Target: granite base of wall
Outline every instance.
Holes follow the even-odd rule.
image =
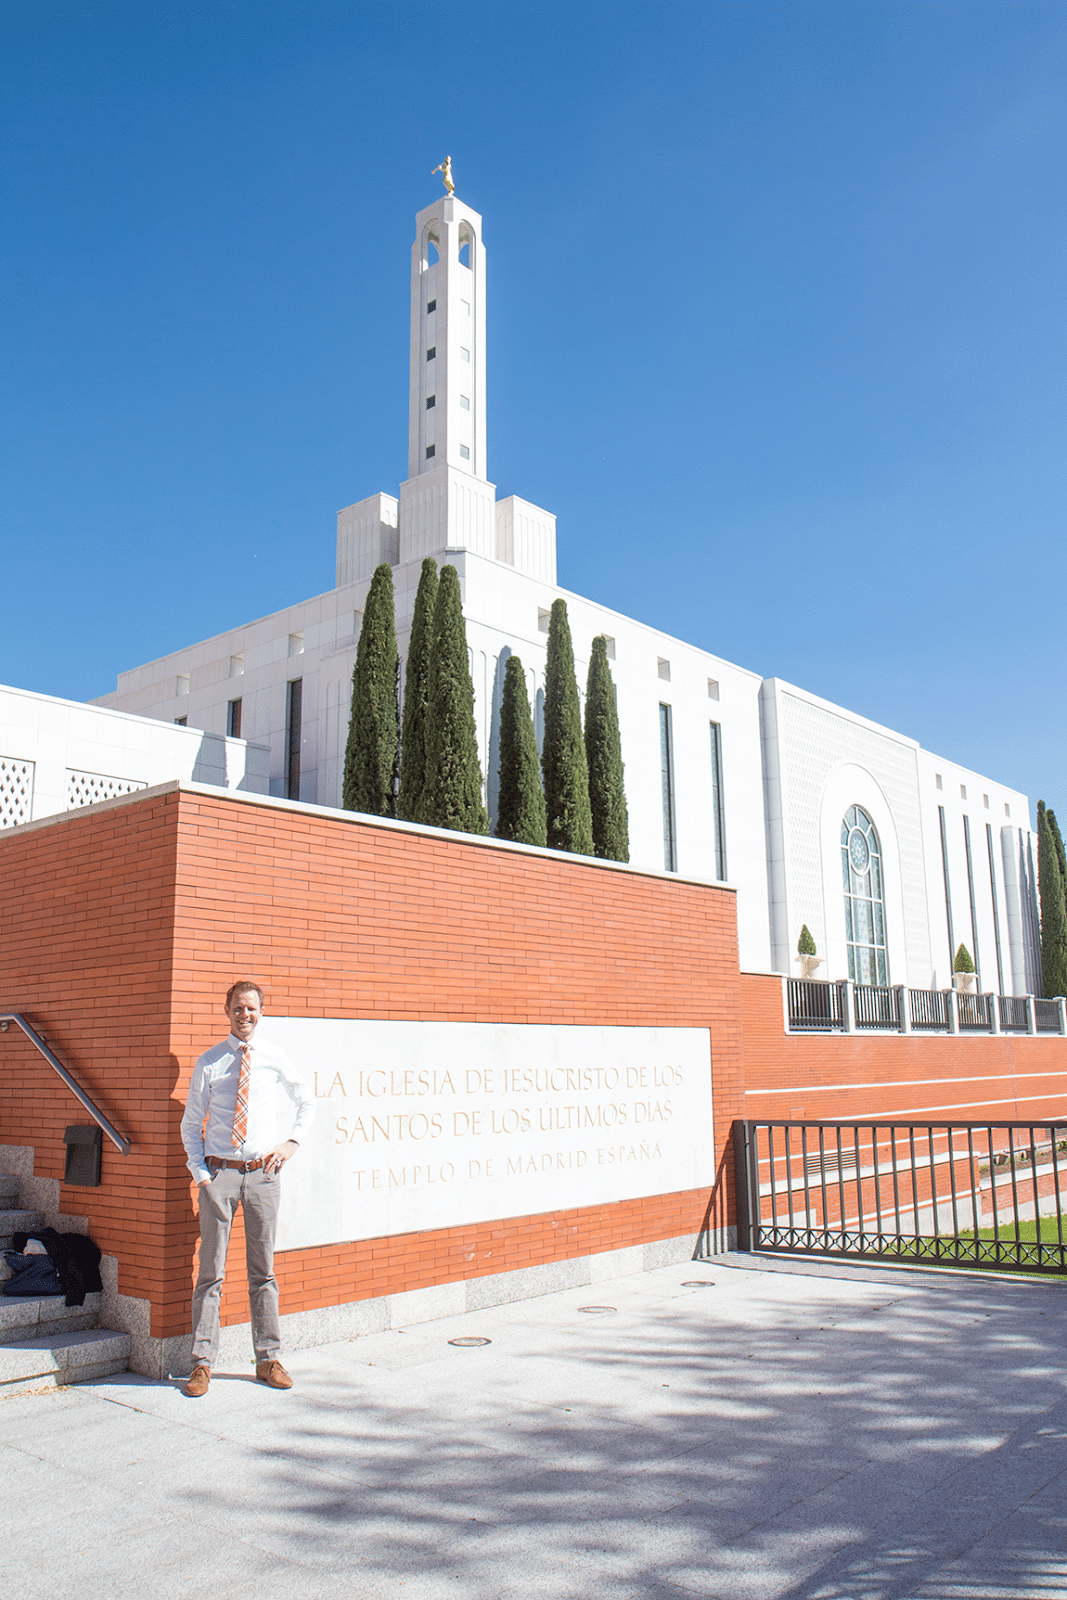
[[[689,1235],[561,1261],[282,1316],[282,1337],[285,1350],[308,1348],[541,1296],[686,1261],[707,1252],[707,1233]],[[187,1374],[190,1369],[191,1337],[159,1339],[147,1334],[147,1303],[116,1295],[108,1304],[108,1326],[118,1326],[116,1319],[123,1319],[122,1331],[131,1333],[131,1370],[158,1380]],[[246,1370],[253,1362],[250,1322],[223,1327],[217,1364],[218,1370]],[[724,1240],[721,1249],[733,1247]]]

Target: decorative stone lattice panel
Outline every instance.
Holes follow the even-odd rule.
[[[0,828],[12,827],[31,820],[35,764],[31,761],[21,761],[10,758],[0,757]]]
[[[67,769],[67,810],[76,809],[118,796],[138,791],[147,787],[146,782],[129,780],[116,777]]]
[[[909,970],[914,974],[927,973],[932,965],[916,755],[913,748],[794,696],[782,694],[783,753],[792,848],[792,885],[797,904],[822,907],[822,868],[820,844],[820,809],[823,789],[830,770],[842,762],[854,762],[870,771],[889,802],[897,832]],[[825,948],[825,928],[813,931],[820,948]],[[893,975],[900,982],[905,974]]]

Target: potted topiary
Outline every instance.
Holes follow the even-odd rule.
[[[806,979],[813,977],[818,966],[822,964],[822,959],[816,955],[816,944],[806,924],[801,929],[797,947],[798,953],[796,958],[801,970],[801,976]]]
[[[965,945],[961,943],[958,948],[954,961],[953,982],[954,988],[961,992],[969,992],[975,988],[975,969],[973,961]]]

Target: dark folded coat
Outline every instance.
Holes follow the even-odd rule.
[[[55,1229],[47,1228],[34,1233],[22,1232],[13,1234],[12,1243],[15,1252],[22,1252],[29,1238],[38,1239],[44,1246],[58,1277],[67,1307],[83,1305],[86,1293],[102,1291],[102,1283],[99,1272],[100,1249],[89,1236],[69,1232],[60,1234]],[[26,1294],[27,1289],[9,1291],[5,1283],[3,1293]],[[7,1281],[11,1283],[18,1282],[16,1278]]]

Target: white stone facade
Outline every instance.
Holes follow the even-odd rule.
[[[269,751],[265,746],[187,726],[0,686],[0,827],[16,826],[178,778],[262,795],[268,793]]]
[[[375,566],[386,560],[394,569],[398,642],[406,650],[421,561],[428,554],[457,566],[463,599],[489,816],[496,808],[499,710],[506,657],[515,652],[524,662],[540,740],[549,608],[560,595],[567,601],[580,689],[584,686],[592,639],[606,633],[618,695],[633,864],[733,884],[738,890],[740,963],[747,970],[799,974],[794,952],[802,923],[808,924],[823,959],[819,977],[850,975],[840,838],[845,811],[858,806],[875,827],[885,885],[881,899],[888,981],[924,988],[950,983],[950,948],[964,942],[975,956],[983,989],[1020,994],[1037,990],[1035,860],[1027,796],[924,752],[915,741],[776,680],[762,677],[556,586],[555,516],[514,496],[497,503],[485,460],[485,250],[481,217],[455,198],[444,197],[418,215],[412,253],[409,474],[397,498],[381,492],[338,512],[336,589],[121,675],[115,692],[97,703],[170,723],[184,713],[190,725],[222,738],[234,725],[235,705],[242,735],[270,746],[270,793],[323,805],[340,805],[352,675],[365,597]],[[664,777],[664,739],[669,740],[669,785]]]

